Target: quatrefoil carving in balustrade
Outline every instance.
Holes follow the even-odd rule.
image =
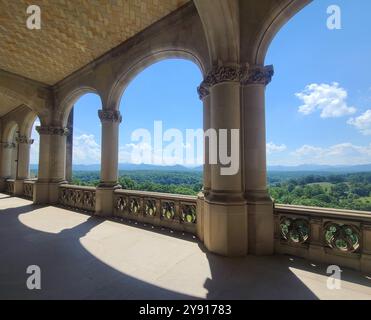
[[[324,227],[324,239],[327,246],[335,250],[343,252],[347,252],[349,253],[358,251],[360,244],[360,230],[356,226],[348,224],[342,224],[334,222],[327,222]]]

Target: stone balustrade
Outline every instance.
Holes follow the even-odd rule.
[[[4,191],[5,193],[10,195],[14,195],[15,185],[15,180],[13,179],[7,179],[5,182],[5,186]]]
[[[24,197],[29,199],[33,199],[34,187],[35,181],[31,180],[25,180],[23,183],[23,195]]]
[[[348,267],[367,272],[371,272],[371,212],[366,212],[321,208],[283,205],[275,205],[274,215],[275,221],[275,253],[288,254],[304,258],[308,260]]]
[[[76,209],[87,212],[93,213],[95,212],[96,194],[96,188],[94,187],[77,186],[64,184],[60,186],[59,191],[59,204],[66,207]]]
[[[197,214],[197,196],[188,196],[151,192],[135,191],[119,189],[114,192],[114,216],[120,218],[124,218],[140,222],[168,228],[175,230],[196,234]]]

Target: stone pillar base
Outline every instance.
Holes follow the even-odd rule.
[[[59,189],[60,185],[68,183],[66,182],[68,181],[63,181],[61,182],[53,182],[49,183],[49,204],[55,204],[59,203]]]
[[[204,241],[204,203],[205,199],[203,191],[198,194],[197,203],[197,221],[196,225],[197,229],[197,237],[202,241]]]
[[[269,196],[265,192],[265,195],[253,196],[247,197],[248,209],[248,231],[249,253],[256,255],[272,255],[274,252],[274,226],[273,203]]]
[[[207,199],[205,199],[204,206],[204,217],[203,221],[204,227],[204,244],[209,251],[225,256],[243,256],[247,255],[248,249],[248,245],[247,232],[248,228],[247,213],[247,207],[245,203],[221,203],[211,202]]]
[[[57,204],[59,201],[59,188],[61,184],[65,184],[66,182],[65,181],[59,182],[47,182],[37,181],[34,186],[34,193],[33,200],[35,204],[51,204],[49,205]]]
[[[5,188],[5,186],[6,178],[0,178],[0,192],[4,192]]]
[[[371,255],[367,254],[362,254],[361,259],[361,263],[360,268],[363,273],[367,275],[371,275]]]
[[[108,186],[98,186],[96,190],[96,210],[95,215],[97,216],[106,217],[113,216],[114,208],[114,191],[121,188],[122,187],[118,185],[110,187]]]
[[[49,183],[45,182],[41,182],[37,181],[34,185],[34,189],[33,202],[36,204],[48,204],[49,200]]]
[[[15,180],[14,183],[14,196],[21,197],[24,195],[23,184],[24,186],[24,180]]]

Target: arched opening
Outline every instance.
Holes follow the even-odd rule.
[[[38,175],[39,155],[40,143],[39,133],[36,131],[36,127],[40,126],[40,120],[37,116],[32,126],[31,133],[31,141],[32,143],[30,149],[30,159],[29,178],[31,179],[35,179],[39,176]]]
[[[276,74],[267,89],[267,146],[269,179],[271,194],[277,203],[371,211],[371,147],[370,140],[371,128],[370,85],[371,81],[369,57],[371,52],[371,41],[364,41],[371,30],[371,24],[368,13],[371,6],[361,1],[338,0],[335,7],[332,1],[325,0],[312,2],[293,17],[282,29],[271,43],[266,60],[266,64],[274,64]]]
[[[99,182],[100,176],[101,152],[101,124],[98,115],[98,110],[102,109],[102,103],[99,95],[92,93],[86,93],[75,100],[66,120],[66,125],[70,131],[67,137],[66,150],[66,178],[70,183],[78,185],[92,185],[96,186]]]
[[[166,59],[151,65],[139,73],[128,77],[131,81],[123,93],[120,102],[120,111],[123,117],[120,127],[119,168],[119,183],[126,189],[196,195],[202,188],[203,140],[203,106],[197,95],[197,86],[202,82],[202,75],[198,66],[193,62],[183,59]]]

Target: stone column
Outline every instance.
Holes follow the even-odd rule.
[[[72,169],[73,159],[73,132],[74,112],[74,108],[72,108],[69,115],[67,125],[67,127],[69,131],[69,135],[67,136],[66,147],[66,180],[70,183],[72,182],[73,168]]]
[[[16,147],[15,143],[11,142],[2,142],[1,144],[0,142],[0,146],[2,149],[2,154],[1,152],[2,160],[1,158],[0,177],[0,191],[3,191],[5,186],[5,181],[11,177],[11,163],[12,159],[13,151]]]
[[[202,191],[198,194],[197,207],[197,235],[200,240],[204,242],[204,203],[205,197],[209,194],[211,187],[211,169],[209,153],[209,149],[210,143],[207,133],[210,128],[210,95],[209,88],[203,85],[198,88],[198,93],[200,98],[203,102],[203,129],[205,134],[204,137],[204,154],[203,177],[203,187]]]
[[[273,66],[250,66],[248,75],[242,82],[242,96],[244,134],[243,138],[244,154],[244,173],[245,195],[248,204],[249,246],[249,253],[260,255],[272,254],[274,249],[274,239],[273,204],[267,189],[266,139],[265,114],[265,87],[270,82],[273,75]]]
[[[205,136],[204,143],[204,154],[203,177],[203,191],[204,195],[208,194],[211,187],[211,169],[209,153],[209,148],[210,144],[209,142],[209,138]],[[202,85],[198,89],[198,93],[200,98],[203,102],[203,129],[206,134],[210,127],[210,93],[208,88]]]
[[[65,176],[66,146],[66,137],[69,133],[67,128],[63,127],[45,126],[40,126],[36,128],[40,135],[40,147],[38,180],[35,185],[34,198],[34,203],[47,204],[45,203],[53,204],[58,202],[59,190],[59,184],[66,183]]]
[[[119,126],[122,120],[122,117],[119,111],[113,110],[99,110],[99,115],[102,125],[101,172],[101,181],[96,192],[96,214],[100,216],[109,216],[113,214],[113,196],[114,190],[121,187],[118,183],[118,162],[119,140]]]
[[[211,163],[210,168],[210,189],[205,198],[203,218],[204,242],[209,251],[228,256],[241,256],[246,255],[248,250],[247,233],[247,208],[243,193],[241,162],[241,117],[240,82],[244,69],[237,65],[218,65],[213,67],[200,87],[198,92],[204,92],[205,98],[209,94],[210,112],[210,128],[214,129],[214,142],[210,140],[211,146],[208,151],[208,159]],[[233,150],[233,165],[230,169],[226,170],[230,165],[226,165],[222,155],[229,152],[225,155],[230,155]],[[228,133],[227,146],[223,145],[223,131]],[[231,150],[232,137],[234,136],[235,148]]]
[[[29,174],[30,148],[34,140],[29,138],[25,135],[21,135],[16,138],[16,140],[18,147],[17,164],[17,168],[16,173],[17,171],[14,187],[14,194],[17,196],[23,196],[23,186],[24,180],[29,178]]]

